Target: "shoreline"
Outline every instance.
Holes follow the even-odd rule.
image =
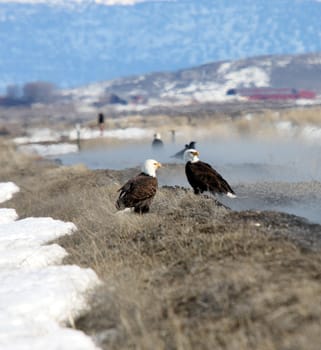
[[[321,322],[321,306],[318,301],[321,290],[320,226],[295,216],[278,212],[258,211],[232,211],[210,199],[194,196],[191,190],[177,187],[163,187],[159,188],[149,214],[144,216],[130,215],[117,216],[114,203],[119,185],[135,173],[137,169],[127,169],[122,171],[102,170],[90,170],[81,165],[69,166],[59,166],[43,159],[17,154],[9,147],[0,180],[9,179],[16,182],[22,191],[4,205],[16,209],[20,217],[37,216],[47,216],[75,223],[79,230],[73,235],[60,238],[57,242],[69,252],[63,263],[92,268],[104,283],[96,292],[91,302],[91,312],[75,321],[75,327],[90,335],[102,349],[126,349],[131,346],[162,349],[178,346],[178,338],[185,348],[247,349],[288,348],[316,350],[321,341],[319,326]]]

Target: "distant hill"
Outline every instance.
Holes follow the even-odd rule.
[[[321,95],[321,53],[314,54],[277,56],[266,56],[250,58],[242,60],[215,62],[174,72],[161,72],[124,78],[97,83],[71,90],[65,90],[63,94],[80,105],[95,106],[100,108],[111,106],[115,107],[117,103],[112,105],[110,96],[117,96],[123,102],[116,107],[123,110],[144,109],[159,106],[172,106],[195,105],[210,103],[220,104],[221,103],[246,101],[246,99],[238,94],[230,97],[226,92],[232,89],[251,88],[283,88],[299,90],[308,90],[317,94],[315,99],[305,103],[319,103],[319,95]],[[297,104],[298,100],[292,100],[289,104]]]

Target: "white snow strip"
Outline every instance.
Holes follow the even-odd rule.
[[[15,209],[1,208],[0,209],[0,224],[10,223],[11,222],[15,221],[18,217],[18,216]]]
[[[1,203],[8,200],[12,198],[13,194],[19,191],[20,190],[19,187],[12,182],[7,182],[5,183],[0,183],[0,203]]]
[[[303,106],[309,105],[313,105],[319,103],[319,101],[312,99],[299,99],[295,101],[296,105]]]
[[[78,151],[78,146],[74,144],[66,143],[60,143],[58,144],[45,145],[39,144],[31,144],[23,145],[19,147],[19,150],[26,153],[37,154],[41,156],[45,157],[70,153],[74,153]]]
[[[145,137],[149,137],[152,131],[148,130],[139,128],[132,127],[134,128],[119,129],[107,130],[104,131],[103,137],[109,138],[128,139],[140,139]],[[100,131],[96,129],[81,128],[80,133],[80,139],[86,139],[97,138],[101,137],[100,135]],[[78,137],[78,130],[72,130],[69,134],[69,140],[76,140]]]
[[[94,350],[98,349],[91,338],[79,331],[63,327],[88,310],[87,298],[89,291],[100,283],[93,269],[83,269],[77,266],[53,266],[61,263],[67,252],[57,244],[44,245],[46,243],[66,234],[71,234],[76,230],[76,226],[70,222],[65,222],[51,218],[28,218],[15,221],[18,216],[15,210],[2,208],[0,212],[0,349],[13,350],[68,350],[72,349],[83,350]],[[17,187],[12,183],[0,183],[2,198],[9,198]]]
[[[65,329],[60,327],[81,314],[88,307],[85,296],[90,286],[97,284],[97,277],[91,269],[82,269],[76,266],[52,266],[35,270],[23,269],[0,272],[0,348],[8,350],[25,349],[60,349],[85,349],[89,350],[97,348],[91,339],[86,337],[80,332]]]
[[[8,327],[3,329],[0,326],[0,332],[4,332],[5,336],[1,338],[0,343],[2,349],[11,350],[71,350],[75,349],[80,350],[98,350],[99,348],[95,346],[90,338],[80,331],[71,329],[58,327],[53,321],[49,331],[42,334],[35,334],[31,331],[33,330],[33,325],[27,326],[24,325],[20,327],[15,325],[13,328],[10,323]],[[21,332],[25,333],[23,337],[15,338],[15,333],[21,333]],[[13,332],[8,337],[6,332]],[[3,325],[5,320],[0,320]]]
[[[16,240],[12,242],[9,241],[5,242],[1,242],[0,249],[0,270],[6,269],[7,270],[15,269],[19,267],[23,267],[36,268],[46,267],[50,265],[60,264],[67,253],[62,247],[56,244],[47,245],[41,246],[34,246],[36,245],[31,243],[25,242],[20,242],[20,240]]]
[[[13,141],[17,144],[35,143],[44,142],[56,142],[60,141],[61,137],[61,133],[58,132],[51,129],[45,128],[40,128],[38,129],[29,129],[26,136],[14,138]]]
[[[78,150],[77,145],[69,143],[57,143],[45,145],[37,143],[44,142],[58,142],[63,138],[68,138],[72,141],[78,140],[79,138],[83,140],[88,139],[100,138],[101,136],[100,130],[83,127],[79,127],[69,131],[65,131],[61,133],[55,132],[48,129],[33,129],[28,131],[28,136],[15,138],[14,141],[19,147],[20,151],[35,153],[43,156],[47,156],[77,152]],[[129,128],[104,130],[103,137],[107,138],[128,139],[141,139],[150,136],[151,130],[134,127]]]
[[[72,232],[76,230],[76,226],[70,222],[65,222],[48,217],[49,218],[33,218],[31,217],[16,221],[13,223],[0,225],[0,244],[5,241],[24,240],[38,244],[42,244],[55,239],[63,235],[71,234]]]

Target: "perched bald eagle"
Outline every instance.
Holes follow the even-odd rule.
[[[142,172],[136,176],[127,181],[118,191],[120,192],[118,199],[116,203],[116,209],[121,210],[127,208],[134,208],[134,211],[141,214],[149,212],[149,208],[152,201],[157,191],[158,183],[156,176],[156,170],[161,167],[160,163],[156,161],[151,159],[147,159],[144,163],[142,167]]]
[[[213,194],[225,194],[232,198],[236,197],[235,193],[225,179],[210,165],[206,163],[199,160],[199,152],[194,149],[187,149],[184,153],[184,160],[186,161],[185,170],[186,175],[189,182],[193,189],[195,194],[204,193],[202,192],[208,191]]]
[[[161,135],[159,133],[155,133],[157,134],[154,134],[154,138],[152,143],[152,147],[154,150],[158,150],[163,148],[164,146],[164,144],[162,140],[161,139]]]

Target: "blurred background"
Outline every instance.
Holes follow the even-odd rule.
[[[183,158],[176,155],[193,141],[203,160],[209,163],[227,179],[240,194],[239,200],[227,204],[236,209],[279,209],[302,215],[315,221],[319,218],[321,163],[320,155],[321,117],[321,28],[319,24],[321,13],[321,2],[312,0],[221,0],[214,2],[207,0],[96,0],[52,1],[30,0],[9,1],[1,0],[0,5],[0,63],[0,137],[12,140],[20,150],[51,159],[63,165],[83,164],[92,169],[116,169],[138,168],[145,158],[155,158],[166,165],[159,174],[160,185],[175,185],[189,187],[184,172]],[[151,145],[156,137],[163,143],[157,149]]]

